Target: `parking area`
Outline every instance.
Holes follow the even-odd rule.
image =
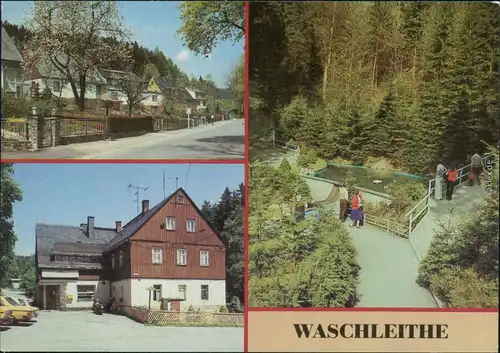
[[[244,328],[202,327],[158,327],[146,326],[135,322],[126,317],[107,314],[100,316],[96,315],[91,312],[66,312],[42,311],[37,321],[29,324],[6,327],[1,327],[0,338],[0,346],[2,351],[66,351],[123,351],[140,351],[149,352],[158,351],[167,352],[172,351],[243,352]]]

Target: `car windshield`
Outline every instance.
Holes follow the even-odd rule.
[[[21,306],[25,306],[27,305],[25,300],[20,298],[19,297],[18,301]]]
[[[19,306],[19,305],[14,299],[9,297],[5,297],[6,301],[10,304],[14,306]]]

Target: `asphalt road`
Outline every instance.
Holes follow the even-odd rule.
[[[29,158],[38,159],[244,159],[245,131],[244,120],[231,120],[216,123],[212,125],[203,125],[190,129],[152,133],[141,136],[104,141],[91,142],[46,148],[35,152],[2,152],[2,159],[25,159]]]
[[[90,312],[55,312],[42,311],[37,322],[21,325],[1,328],[0,337],[0,346],[2,351],[16,351],[20,352],[41,351],[60,351],[64,352],[79,351],[89,351],[104,352],[108,351],[127,352],[243,352],[243,343],[244,337],[243,328],[201,327],[161,327],[147,326],[135,322],[125,317],[107,314],[98,316]]]

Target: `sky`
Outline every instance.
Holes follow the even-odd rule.
[[[71,225],[76,226],[86,222],[87,216],[94,216],[96,226],[114,228],[116,221],[122,221],[123,226],[137,215],[137,208],[135,190],[128,189],[129,183],[141,187],[150,187],[145,191],[140,192],[140,200],[148,199],[151,208],[163,199],[163,173],[165,173],[166,197],[177,189],[175,178],[179,177],[178,186],[183,188],[200,208],[204,201],[217,202],[227,186],[231,190],[236,189],[244,180],[244,166],[240,164],[160,164],[83,164],[79,163],[47,164],[27,164],[19,163],[14,165],[14,179],[22,190],[23,200],[14,204],[13,212],[14,230],[18,238],[15,249],[16,254],[23,255],[33,254],[35,249],[35,223]]]
[[[170,57],[187,75],[202,76],[211,75],[218,87],[226,87],[225,82],[228,75],[236,65],[244,50],[244,44],[243,40],[235,44],[231,42],[220,42],[214,50],[209,58],[202,58],[189,51],[180,37],[176,35],[176,31],[181,27],[179,2],[156,1],[152,2],[138,1],[121,1],[121,12],[125,25],[129,27],[134,34],[133,39],[143,46],[151,50],[157,47],[168,57]],[[32,1],[2,1],[2,20],[6,20],[11,23],[20,25],[25,23]]]

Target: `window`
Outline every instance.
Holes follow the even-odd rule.
[[[184,199],[185,198],[181,195],[180,195],[176,197],[176,203],[181,204],[183,203]]]
[[[119,252],[119,267],[122,267],[123,265],[123,252],[121,249]]]
[[[165,226],[166,229],[169,230],[175,230],[176,228],[176,221],[174,217],[166,217]]]
[[[5,297],[5,299],[10,305],[15,306],[20,306],[18,302],[12,298],[10,297]]]
[[[119,100],[118,96],[118,92],[111,92],[110,94],[111,100],[117,101],[118,100]]]
[[[124,291],[124,287],[122,285],[121,288],[121,293],[120,302],[123,302]]]
[[[209,266],[209,252],[207,251],[200,251],[200,266],[204,266],[205,267]]]
[[[177,265],[184,266],[187,264],[187,253],[186,249],[178,249],[177,252]]]
[[[16,98],[21,98],[22,96],[22,87],[21,85],[17,85],[16,88]]]
[[[152,95],[152,102],[157,102],[158,100],[158,96],[156,95]]]
[[[78,256],[77,258],[77,262],[83,262],[83,256]]]
[[[60,83],[58,80],[54,80],[53,83],[53,91],[55,92],[59,92],[61,90]]]
[[[152,297],[153,301],[161,301],[161,285],[153,285],[153,295]]]
[[[194,233],[195,233],[196,229],[196,224],[195,220],[191,219],[188,219],[186,222],[186,226],[187,232]]]
[[[155,264],[162,264],[162,260],[163,258],[162,253],[162,249],[160,248],[153,248],[152,251],[152,263]]]
[[[112,269],[116,268],[115,267],[115,255],[114,253],[112,254],[111,265]]]
[[[56,255],[55,257],[55,261],[62,261],[62,256],[60,256]]]
[[[207,285],[201,285],[201,299],[204,300],[209,300],[209,286]]]
[[[186,300],[186,285],[179,285],[178,287],[179,297],[185,300]]]
[[[80,302],[92,302],[95,291],[96,286],[94,285],[77,285],[77,301]]]

